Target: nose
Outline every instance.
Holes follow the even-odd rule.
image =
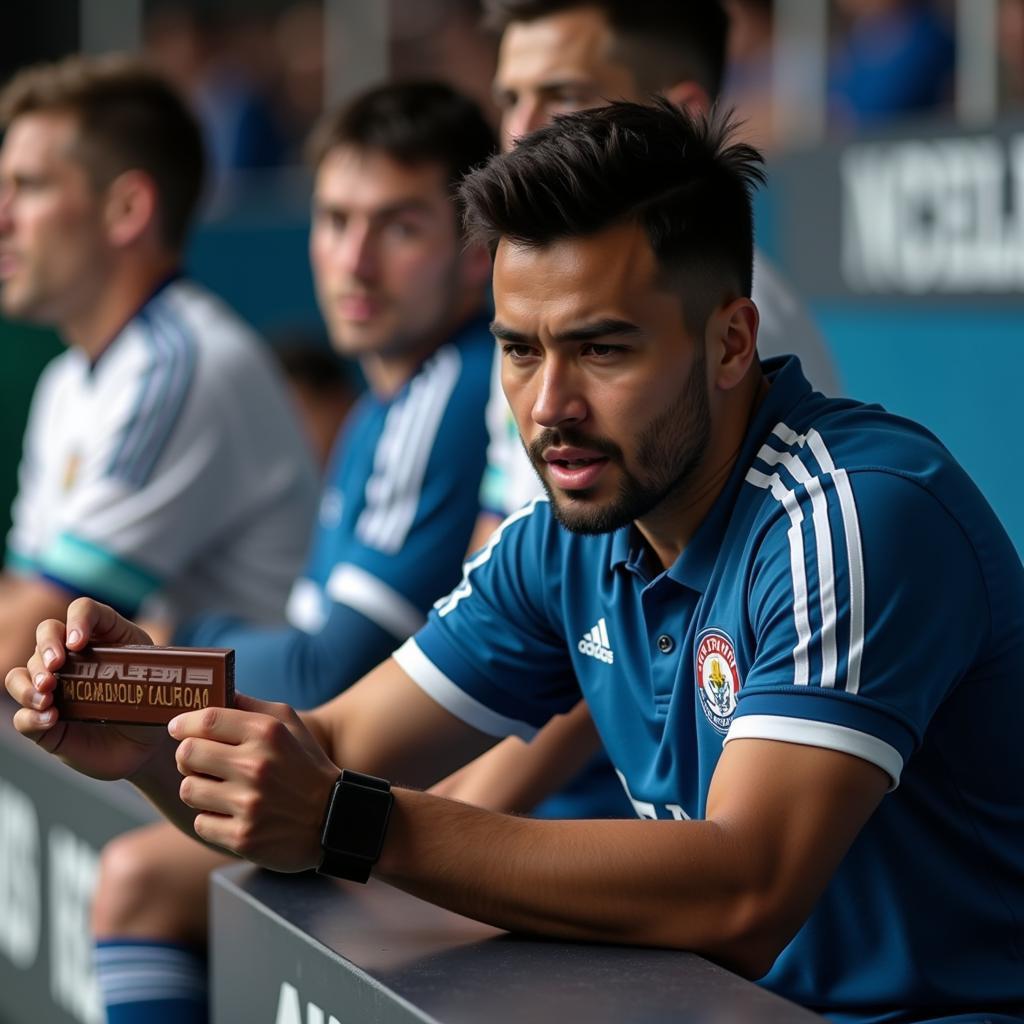
[[[12,209],[13,189],[0,181],[0,234],[6,234],[10,232],[12,223]]]
[[[363,281],[373,280],[377,271],[377,242],[372,226],[368,223],[352,223],[348,227],[339,243],[337,258],[341,269],[353,278]]]
[[[515,104],[506,110],[502,119],[502,133],[503,149],[508,152],[516,140],[543,126],[548,120],[546,109],[542,101],[535,97],[525,96],[518,99]]]
[[[531,414],[533,421],[541,427],[552,428],[567,424],[578,424],[587,418],[587,403],[573,367],[568,361],[549,355],[544,361],[535,378],[537,388],[534,398]]]

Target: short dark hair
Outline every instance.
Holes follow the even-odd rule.
[[[382,152],[403,165],[437,164],[444,168],[453,196],[457,185],[468,171],[486,161],[496,151],[496,137],[477,104],[447,84],[435,81],[409,81],[382,85],[363,93],[348,104],[326,115],[314,129],[307,147],[307,155],[314,168],[335,148],[345,146]]]
[[[702,327],[710,310],[727,295],[751,295],[753,244],[752,190],[765,181],[761,155],[752,146],[732,141],[734,123],[725,115],[693,116],[661,98],[651,105],[621,102],[556,118],[553,124],[521,139],[513,150],[466,177],[461,189],[467,236],[494,248],[503,237],[524,245],[541,247],[562,239],[589,236],[620,223],[634,221],[643,225],[661,269],[679,280],[687,324],[692,330]]]
[[[158,197],[158,216],[161,239],[167,247],[177,252],[183,245],[202,192],[205,168],[203,145],[199,125],[183,99],[164,78],[135,60],[117,55],[100,57],[71,56],[60,61],[28,67],[13,77],[0,93],[0,126],[5,128],[20,116],[38,113],[67,113],[76,121],[78,132],[74,153],[98,190],[107,187],[121,172],[140,169],[153,180]]]
[[[719,93],[724,72],[729,18],[720,0],[484,0],[485,25],[502,32],[511,24],[531,21],[580,7],[594,7],[605,16],[616,39],[611,56],[632,71],[640,90],[655,94],[678,81],[697,81],[714,101]]]

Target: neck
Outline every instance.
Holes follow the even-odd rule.
[[[136,256],[124,260],[105,281],[94,302],[59,325],[60,332],[68,343],[84,351],[90,360],[95,360],[141,308],[161,282],[171,275],[178,267],[178,256],[169,254],[156,259],[140,259]]]
[[[366,353],[359,357],[359,365],[370,389],[378,398],[388,399],[398,392],[406,382],[414,376],[424,361],[437,349],[451,338],[482,306],[482,295],[475,292],[463,297],[449,312],[442,322],[432,330],[403,348],[400,352]]]
[[[740,454],[752,419],[769,389],[768,379],[758,369],[748,384],[737,390],[731,409],[723,409],[722,422],[727,425],[709,444],[707,452],[685,485],[659,503],[649,514],[636,521],[635,525],[664,569],[672,565],[681,555],[721,494]]]

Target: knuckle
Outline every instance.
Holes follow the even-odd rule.
[[[215,730],[220,721],[220,716],[217,708],[206,708],[200,714],[199,724],[203,732],[211,732]]]
[[[246,823],[237,823],[232,832],[232,848],[239,853],[246,856],[252,852],[254,848],[255,840],[253,829]]]
[[[254,784],[261,785],[267,782],[271,774],[270,763],[266,758],[254,758],[246,765],[246,775]]]
[[[260,813],[264,803],[262,796],[259,792],[250,790],[245,793],[240,800],[242,811],[244,818],[251,821]]]

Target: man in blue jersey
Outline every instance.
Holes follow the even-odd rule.
[[[718,0],[521,0],[485,0],[486,24],[501,35],[493,92],[501,114],[501,146],[507,151],[522,136],[550,122],[555,115],[600,106],[615,99],[643,102],[659,94],[695,114],[706,112],[715,103],[726,66],[729,15]],[[760,312],[758,350],[762,358],[789,352],[798,356],[810,383],[826,394],[841,394],[829,349],[798,297],[763,252],[755,249],[751,295]],[[519,433],[501,388],[500,361],[496,357],[487,414],[489,434],[488,462],[481,488],[481,508],[471,548],[480,548],[502,520],[542,492],[540,481],[522,446]],[[464,798],[492,800],[502,793],[514,806],[530,810],[533,793],[528,779],[545,775],[549,757],[565,764],[575,760],[577,738],[585,740],[590,729],[583,708],[552,723],[527,751],[520,741],[512,738],[481,761],[461,787]],[[606,758],[598,754],[567,787],[532,810],[544,817],[603,817],[630,814],[629,804]]]
[[[178,628],[173,640],[187,645],[235,648],[236,683],[246,693],[310,708],[329,699],[353,683],[423,625],[432,601],[456,584],[474,519],[485,450],[484,414],[493,347],[484,310],[491,260],[485,246],[464,244],[452,191],[464,173],[494,152],[495,138],[475,104],[442,84],[418,83],[375,88],[324,120],[309,143],[314,171],[310,254],[319,304],[336,350],[357,361],[368,384],[335,446],[306,569],[291,590],[285,626],[256,626],[235,615],[205,615]],[[202,948],[205,944],[207,875],[225,859],[163,823],[116,838],[104,851],[92,910],[100,987],[111,1023],[146,1020],[159,1011],[183,1022],[206,1019]]]
[[[1024,714],[1024,568],[992,511],[951,455],[924,429],[877,408],[814,393],[795,358],[756,360],[757,310],[749,298],[752,243],[750,190],[760,177],[757,153],[731,141],[720,121],[695,121],[669,105],[621,104],[569,116],[468,177],[462,189],[473,237],[495,245],[494,293],[505,390],[547,493],[506,521],[415,638],[340,698],[301,717],[287,707],[241,698],[236,708],[182,714],[144,748],[110,732],[103,743],[50,708],[54,668],[91,638],[144,640],[146,636],[111,610],[83,600],[70,608],[67,623],[43,622],[30,665],[8,675],[19,731],[83,772],[129,778],[185,830],[279,871],[311,869],[363,881],[370,873],[441,905],[503,927],[564,938],[667,946],[706,954],[839,1021],[1024,1020],[1024,837],[1017,750]],[[511,817],[384,782],[390,773],[425,785],[509,733],[528,737],[583,693],[603,742],[642,820],[546,821]]]

